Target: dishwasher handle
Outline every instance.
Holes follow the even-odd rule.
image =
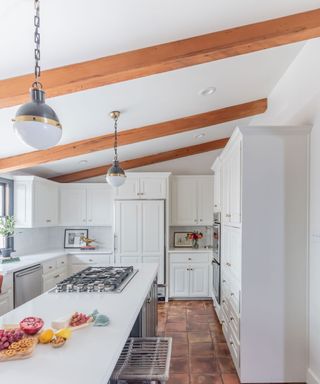
[[[15,272],[15,277],[20,277],[31,274],[32,273],[38,270],[40,270],[41,266],[39,263],[38,265],[36,265],[32,267],[27,268],[19,271]]]

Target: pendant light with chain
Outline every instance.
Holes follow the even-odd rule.
[[[35,47],[34,51],[35,67],[34,72],[35,80],[32,85],[30,92],[31,97],[31,101],[21,106],[18,110],[14,119],[14,131],[21,140],[28,145],[36,149],[45,149],[54,146],[60,141],[62,134],[62,128],[58,118],[54,110],[45,103],[45,93],[42,88],[43,87],[40,81],[41,72],[40,65],[40,0],[35,0],[34,3],[35,8],[34,25],[35,29],[34,36]]]
[[[117,127],[118,119],[120,115],[120,111],[113,111],[110,113],[110,117],[114,120],[114,158],[112,166],[109,168],[106,177],[107,182],[114,187],[118,187],[122,185],[125,181],[126,180],[126,176],[124,171],[120,166],[120,164],[118,158],[118,132]]]

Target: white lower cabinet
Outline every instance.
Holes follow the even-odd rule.
[[[112,255],[112,253],[98,254],[84,254],[78,253],[80,254],[73,254],[69,256],[70,260],[69,269],[69,274],[71,275],[76,273],[90,266],[94,266],[101,265],[99,266],[111,265],[113,264]]]
[[[209,297],[209,284],[211,271],[210,264],[210,253],[194,253],[169,253],[170,257],[170,297],[174,298],[177,297]]]
[[[10,311],[13,309],[13,294],[12,290],[10,290],[5,293],[1,294],[0,295],[0,316],[1,316]]]
[[[189,272],[187,266],[187,265],[179,263],[170,263],[170,296],[173,297],[188,297],[189,295]]]
[[[68,269],[67,256],[62,256],[57,258],[56,258],[42,263],[42,269],[43,273],[42,277],[43,281],[43,293],[55,287],[55,285],[65,279],[68,275]]]
[[[193,265],[192,263],[189,271],[190,281],[189,288],[190,286],[190,292],[189,296],[192,297],[205,297],[209,296],[209,276],[210,266],[207,264],[198,264],[194,263]]]

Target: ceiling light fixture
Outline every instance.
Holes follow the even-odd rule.
[[[40,26],[40,0],[35,0],[34,3],[35,10],[34,23],[35,30],[34,35],[34,39],[35,47],[34,52],[35,66],[34,73],[35,79],[30,90],[31,101],[21,106],[18,110],[14,119],[14,130],[18,137],[29,146],[38,149],[45,149],[54,146],[60,141],[62,134],[62,128],[58,118],[54,110],[45,103],[45,93],[41,82],[40,81],[41,72],[40,65],[40,34],[39,30]]]
[[[200,139],[204,138],[206,134],[205,133],[201,133],[195,136],[196,139]]]
[[[110,111],[110,116],[114,121],[114,158],[112,166],[109,169],[106,176],[106,179],[109,184],[114,187],[118,187],[122,185],[125,181],[126,180],[126,176],[124,171],[120,166],[120,164],[118,158],[118,149],[117,151],[118,143],[118,132],[117,127],[118,119],[120,115],[120,111],[112,111],[111,113]]]
[[[211,95],[215,93],[216,92],[216,88],[214,86],[210,86],[212,87],[209,87],[200,91],[200,95],[205,96]]]

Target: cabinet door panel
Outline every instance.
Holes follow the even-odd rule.
[[[174,177],[172,185],[172,225],[198,225],[198,211],[197,213],[198,199],[197,193],[198,187],[197,180],[189,177]]]
[[[170,296],[173,297],[188,297],[189,295],[189,272],[187,269],[187,265],[179,264],[172,263],[170,266]]]
[[[145,177],[141,176],[143,177],[140,177],[140,196],[144,199],[162,199],[166,198],[166,179],[158,177],[150,177],[152,176]]]
[[[116,237],[115,241],[116,253],[116,261],[121,262],[124,257],[134,257],[141,260],[141,212],[141,201],[116,201]]]
[[[221,219],[223,223],[229,223],[230,221],[230,190],[231,186],[230,181],[230,165],[229,156],[227,156],[223,161],[221,170],[222,172],[222,194],[221,205],[222,215]]]
[[[127,176],[125,183],[121,186],[117,188],[116,189],[116,198],[123,199],[139,199],[140,197],[139,192],[140,194],[139,187],[139,178],[137,177],[133,177]]]
[[[241,142],[239,139],[234,145],[231,150],[230,159],[230,203],[230,222],[234,224],[241,224]]]
[[[150,261],[147,259],[156,260],[159,264],[159,283],[164,283],[164,211],[164,201],[141,201],[142,217],[142,255],[144,263]]]
[[[72,188],[68,187],[68,188],[61,187],[60,194],[60,225],[69,226],[74,225],[79,226],[87,224],[86,215],[86,189],[77,187]]]
[[[217,160],[214,167],[213,171],[214,173],[213,180],[214,189],[213,193],[214,205],[214,211],[216,212],[220,212],[221,210],[221,187],[222,189],[221,180],[221,165],[220,160]]]
[[[96,185],[92,187],[88,186],[87,189],[87,225],[92,226],[112,226],[113,220],[113,191],[109,185],[105,185],[97,186]]]
[[[190,297],[205,297],[209,296],[209,265],[207,264],[192,264],[190,268]]]
[[[39,182],[34,182],[34,196],[33,200],[34,206],[34,210],[35,226],[39,227],[48,226],[56,226],[58,223],[58,187],[55,183]]]
[[[156,263],[159,265],[158,276],[158,282],[159,284],[163,284],[164,282],[164,266],[162,261],[160,257],[152,257],[148,256],[150,257],[143,257],[143,263]]]
[[[205,177],[207,178],[199,179],[198,184],[198,223],[201,225],[212,225],[213,219],[213,177]]]
[[[1,316],[8,312],[13,308],[11,306],[9,294],[3,294],[1,295],[0,296],[0,316]]]

